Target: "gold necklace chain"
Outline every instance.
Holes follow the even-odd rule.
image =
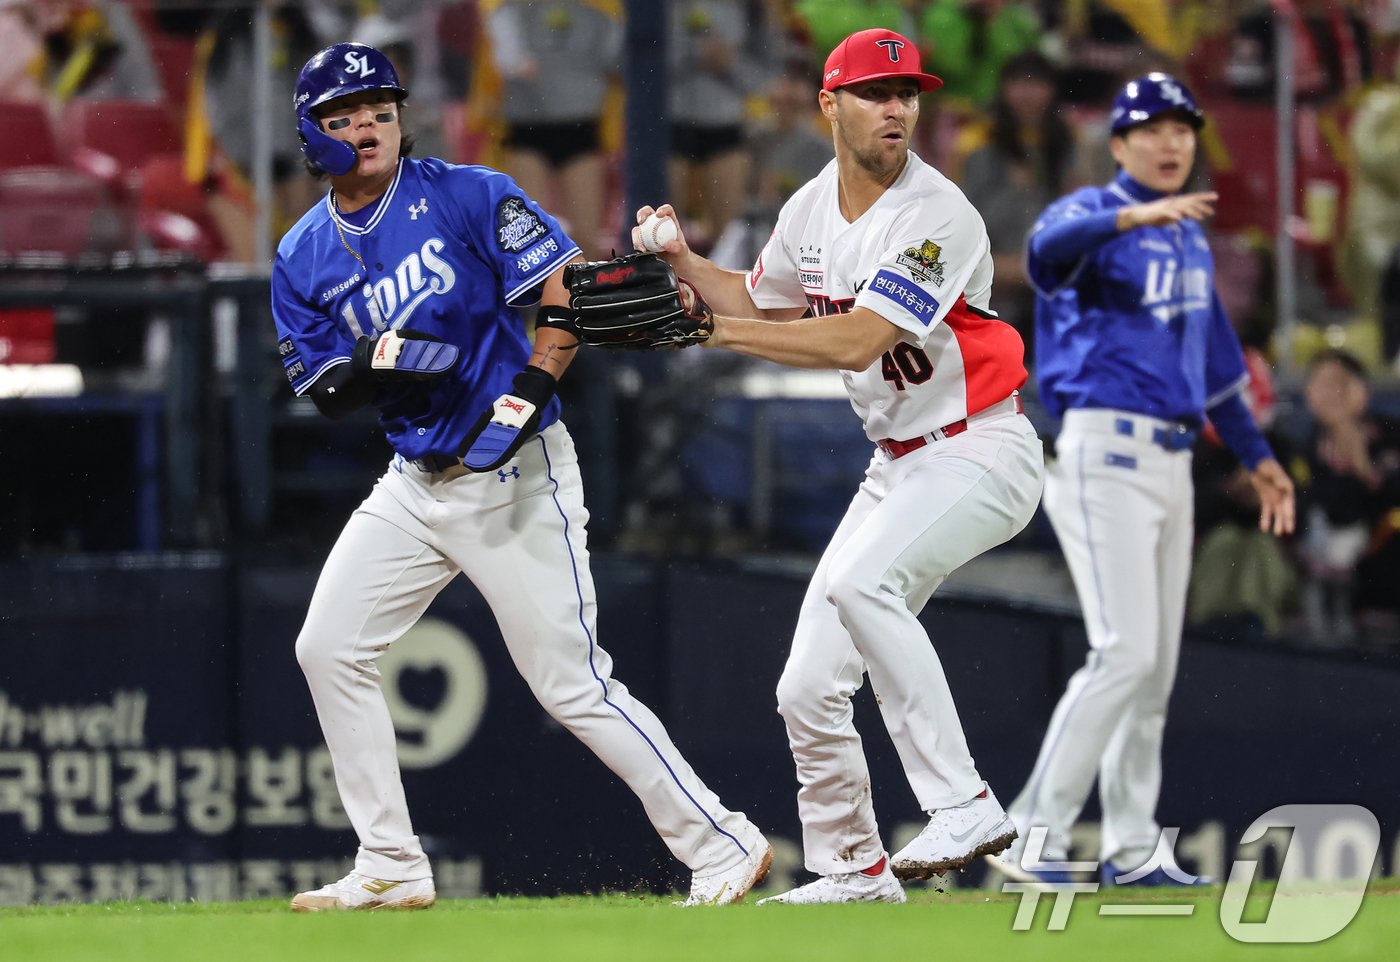
[[[340,240],[345,249],[360,263],[363,270],[368,277],[368,270],[364,260],[361,256],[348,242],[340,222],[340,213],[336,201],[334,188],[330,193],[330,200],[333,210],[332,218]]]

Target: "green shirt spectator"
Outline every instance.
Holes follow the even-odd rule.
[[[797,12],[806,23],[812,47],[814,51],[830,51],[849,35],[860,30],[883,27],[912,37],[912,21],[902,0],[796,0],[794,5]]]
[[[1004,64],[1015,55],[1035,47],[1042,30],[1038,15],[1029,4],[993,0],[933,0],[921,15],[918,25],[918,37],[925,61],[945,82],[944,92],[980,108],[990,104],[996,93],[999,74]]]

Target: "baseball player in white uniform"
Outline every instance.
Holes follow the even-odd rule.
[[[346,42],[317,53],[301,71],[295,103],[306,156],[313,169],[329,174],[333,189],[282,238],[274,267],[271,299],[282,361],[291,388],[333,418],[372,403],[396,455],[365,501],[351,516],[325,564],[296,647],[332,758],[340,796],[361,845],[350,875],[292,900],[297,911],[428,907],[436,900],[430,862],[412,826],[396,758],[395,736],[375,661],[411,627],[450,580],[464,573],[488,600],[515,665],[543,707],[625,781],[674,855],[693,870],[689,906],[737,902],[769,869],[772,847],[744,813],[729,811],[690,768],[655,715],[612,676],[612,659],[596,640],[596,595],[588,561],[585,505],[577,457],[554,391],[576,348],[560,269],[580,255],[577,243],[508,177],[490,169],[413,159],[399,122],[405,92],[381,51]],[[540,302],[533,345],[513,306]]]
[[[1193,542],[1191,448],[1206,416],[1247,468],[1261,507],[1261,527],[1281,536],[1294,528],[1294,487],[1254,422],[1241,393],[1249,381],[1240,346],[1216,293],[1213,258],[1200,220],[1213,213],[1214,193],[1180,193],[1189,177],[1203,116],[1187,87],[1164,73],[1135,78],[1117,95],[1110,117],[1110,148],[1120,169],[1111,183],[1072,192],[1043,211],[1028,240],[1028,269],[1037,291],[1037,372],[1042,400],[1051,416],[1063,420],[1044,500],[1077,588],[1090,647],[1087,663],[1073,676],[1051,719],[1037,763],[1010,811],[1025,840],[1044,829],[1040,852],[1018,845],[992,864],[1017,879],[1065,883],[1070,831],[1097,776],[1103,811],[1100,876],[1103,884],[1186,885],[1200,880],[1179,870],[1155,819],[1166,708],[1176,672]]]
[[[1031,519],[1042,490],[1043,460],[1040,440],[1022,413],[1018,391],[1025,379],[1022,341],[990,308],[993,267],[983,221],[955,185],[909,150],[921,94],[942,84],[922,71],[915,44],[890,30],[855,32],[827,60],[819,103],[833,130],[836,159],[786,203],[766,247],[748,274],[725,271],[689,250],[682,232],[662,253],[716,312],[708,344],[798,367],[838,369],[875,450],[864,480],[821,559],[802,606],[791,653],[776,692],[796,762],[806,867],[820,878],[765,902],[905,901],[899,878],[928,878],[1009,846],[1015,829],[974,764],[938,655],[917,616],[933,592],[961,564],[1017,534]],[[867,674],[912,788],[930,821],[912,844],[888,857],[874,817],[868,768],[853,721],[852,698]],[[639,209],[639,224],[654,213],[674,219],[673,207]]]

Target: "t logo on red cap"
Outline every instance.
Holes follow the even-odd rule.
[[[830,92],[843,87],[877,79],[908,78],[918,82],[921,92],[929,92],[941,86],[943,82],[935,76],[922,72],[920,51],[909,39],[894,31],[883,28],[874,28],[850,34],[827,57],[823,74],[823,89]]]
[[[898,63],[900,59],[900,50],[905,46],[902,41],[895,39],[884,39],[876,41],[877,45],[884,47],[892,63]]]

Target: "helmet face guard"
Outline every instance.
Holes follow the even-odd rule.
[[[1166,113],[1178,113],[1198,131],[1206,120],[1189,89],[1179,81],[1164,73],[1154,72],[1128,82],[1115,98],[1110,115],[1110,135],[1121,136],[1130,128]]]
[[[357,155],[354,146],[325,134],[313,113],[315,108],[337,98],[365,91],[388,90],[400,101],[409,95],[400,83],[395,70],[388,58],[376,48],[361,43],[337,43],[317,53],[303,66],[298,79],[294,103],[303,153],[310,163],[332,175],[343,175],[354,169]]]

